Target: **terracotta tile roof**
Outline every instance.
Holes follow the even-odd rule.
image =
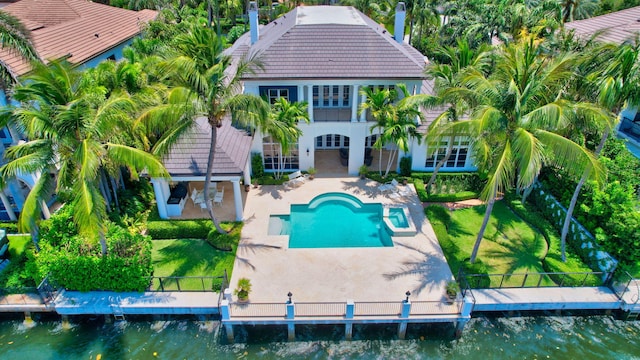
[[[586,38],[590,37],[598,32],[603,31],[602,35],[597,38],[601,41],[621,44],[626,41],[633,40],[636,35],[640,34],[640,6],[631,8],[587,19],[570,22],[565,24],[566,30],[575,30],[575,33],[581,37]]]
[[[424,78],[425,57],[410,45],[397,43],[386,30],[353,7],[327,6],[301,6],[270,23],[260,28],[260,39],[250,47],[250,34],[243,35],[235,44],[232,51],[235,56],[240,56],[247,52],[260,53],[264,68],[249,77],[253,79],[419,79]]]
[[[211,129],[205,117],[198,117],[196,126],[190,134],[182,137],[167,156],[163,160],[163,164],[171,176],[204,176],[206,172],[210,143]],[[217,176],[222,175],[238,175],[243,173],[249,157],[252,139],[246,132],[232,127],[230,120],[225,120],[218,131],[215,158],[212,172]]]
[[[81,64],[130,39],[140,33],[142,24],[156,18],[158,12],[150,10],[134,11],[109,6],[84,0],[23,0],[3,7],[1,11],[6,11],[21,20],[31,31],[33,43],[40,57],[46,60],[68,56],[68,61],[75,64]],[[19,57],[5,50],[0,50],[0,60],[5,61],[16,75],[22,75],[29,71],[29,65]]]

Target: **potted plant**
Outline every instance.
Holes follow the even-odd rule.
[[[249,279],[247,278],[240,278],[238,281],[237,287],[234,292],[240,302],[244,302],[248,301],[249,294],[251,290],[251,283]]]
[[[452,280],[447,282],[445,289],[447,300],[447,302],[451,304],[456,300],[457,296],[460,291],[460,287],[458,283]]]
[[[259,182],[257,178],[254,178],[253,181],[253,186],[254,188],[258,188],[258,186]]]
[[[309,177],[312,181],[313,180],[315,175],[317,171],[314,167],[309,167],[307,171],[308,175],[309,173]]]
[[[367,174],[369,170],[368,166],[365,164],[364,164],[359,167],[359,175],[361,179],[365,179]]]

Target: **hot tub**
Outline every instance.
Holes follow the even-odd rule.
[[[383,210],[383,220],[387,228],[392,236],[414,236],[417,232],[416,228],[411,218],[408,207],[385,207]]]

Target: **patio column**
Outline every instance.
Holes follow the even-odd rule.
[[[14,212],[10,202],[4,191],[0,191],[0,197],[10,219],[10,220],[14,221],[17,220],[16,214]]]
[[[360,117],[360,122],[366,122],[366,115],[367,111],[365,110],[361,112]],[[359,99],[359,104],[364,103],[366,99],[366,95],[364,94],[362,94],[358,97],[355,98]]]
[[[313,111],[313,85],[308,85],[307,87],[308,109],[309,122],[314,122]]]
[[[165,187],[168,193],[169,187],[167,181],[163,179],[157,178],[153,178],[151,182],[152,182],[153,186],[158,209],[158,212],[161,219],[168,219],[167,208],[166,209],[167,198],[165,195]]]
[[[244,185],[251,185],[251,179],[250,175],[251,171],[250,160],[251,162],[251,156],[250,156],[245,165],[245,167],[243,175],[243,179]]]
[[[359,86],[357,85],[353,85],[352,106],[351,118],[351,122],[357,122],[358,120],[357,116],[357,112],[359,104],[359,100],[358,102],[359,96],[358,92],[359,90]]]
[[[236,180],[231,180],[233,186],[234,196],[234,201],[236,213],[236,221],[242,221],[243,219],[242,193],[240,188],[239,179],[234,179]]]

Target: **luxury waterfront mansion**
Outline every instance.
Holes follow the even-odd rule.
[[[306,101],[310,123],[297,124],[303,133],[298,142],[292,145],[289,152],[282,152],[280,146],[268,136],[258,133],[251,138],[226,123],[219,131],[212,181],[232,183],[236,220],[242,220],[241,182],[250,183],[251,153],[261,154],[266,172],[282,170],[288,172],[315,167],[319,174],[337,176],[356,175],[363,163],[377,169],[381,155],[384,169],[389,153],[389,146],[381,153],[371,150],[379,132],[368,111],[358,111],[365,98],[361,91],[364,87],[389,88],[401,83],[413,94],[432,92],[433,83],[425,78],[424,70],[428,60],[417,50],[403,41],[403,30],[406,16],[404,3],[398,4],[395,17],[395,36],[353,7],[331,6],[300,6],[263,27],[258,25],[258,10],[255,2],[251,2],[249,8],[250,31],[239,38],[227,51],[236,61],[250,54],[259,54],[263,68],[243,79],[244,92],[262,96],[272,102],[281,96],[292,102]],[[209,142],[206,122],[202,118],[199,133],[180,142],[164,161],[172,180],[153,179],[160,217],[182,216],[186,200],[182,195],[174,196],[170,183],[189,183],[189,193],[193,188],[192,184],[204,181]],[[432,156],[427,157],[427,144],[413,141],[408,154],[399,154],[391,169],[396,170],[401,157],[408,155],[412,158],[412,170],[423,171],[433,170],[438,160],[445,155],[447,141],[442,142]],[[443,171],[466,171],[475,169],[468,152],[468,139],[458,136],[451,158],[443,167]],[[425,132],[428,124],[440,113],[425,111],[418,130]]]

